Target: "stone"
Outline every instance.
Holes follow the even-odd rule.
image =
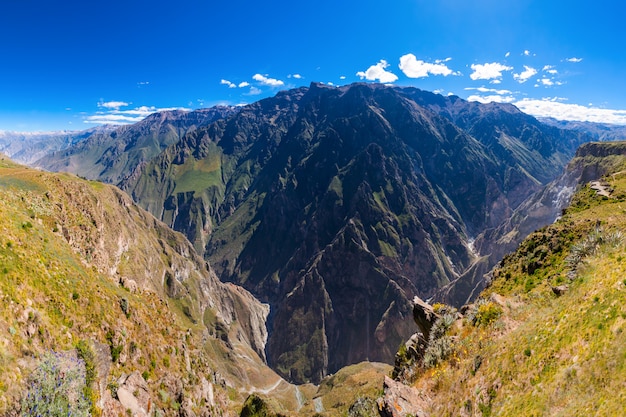
[[[434,323],[439,317],[439,315],[435,313],[432,306],[416,296],[413,300],[414,307],[413,308],[413,317],[415,322],[421,331],[423,335],[425,340],[429,340],[430,331]]]
[[[117,390],[117,396],[119,401],[126,409],[131,411],[133,417],[147,417],[150,415],[152,402],[150,396],[147,384],[138,371],[135,371],[127,376],[122,376],[118,381],[119,386]]]
[[[382,397],[378,399],[379,410],[382,417],[406,417],[410,415],[416,417],[427,417],[430,415],[425,411],[430,405],[431,400],[423,393],[416,389],[395,381],[385,375],[383,386],[384,393]]]
[[[121,277],[120,280],[120,284],[125,288],[129,290],[129,292],[133,293],[137,292],[139,288],[137,283],[135,280],[125,277]]]
[[[561,285],[559,286],[553,287],[551,288],[553,292],[556,296],[561,296],[567,292],[569,288],[567,285]]]

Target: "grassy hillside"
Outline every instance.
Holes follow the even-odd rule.
[[[226,413],[237,410],[251,389],[267,386],[279,378],[262,363],[267,309],[241,288],[220,282],[183,236],[170,230],[147,213],[135,206],[127,196],[116,188],[64,174],[51,174],[25,168],[2,158],[0,167],[0,415],[14,413],[33,381],[30,377],[42,362],[45,352],[73,352],[78,345],[86,353],[97,372],[91,378],[91,400],[96,415],[107,409],[126,411],[116,398],[116,390],[122,378],[136,371],[146,381],[149,395],[148,408],[176,416],[180,408]],[[207,392],[197,389],[212,384],[210,400]]]
[[[577,191],[570,207],[556,223],[529,236],[516,252],[505,257],[494,273],[492,282],[476,303],[465,310],[462,319],[452,319],[447,332],[439,340],[449,348],[433,352],[435,359],[429,366],[419,365],[408,366],[406,374],[413,386],[430,398],[428,413],[441,416],[484,416],[493,415],[522,416],[622,415],[626,401],[626,179],[625,156],[612,154],[609,161],[614,170],[598,183],[587,184]]]

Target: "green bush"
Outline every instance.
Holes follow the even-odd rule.
[[[23,417],[32,416],[67,417],[65,416],[84,417],[90,416],[91,405],[84,393],[86,382],[85,362],[68,352],[62,353],[50,352],[43,355],[38,366],[31,375],[29,381],[29,389],[21,404]]]
[[[477,326],[481,325],[486,326],[490,324],[499,318],[502,313],[502,308],[495,303],[490,301],[485,303],[484,303],[479,306],[475,317],[475,322]]]
[[[424,353],[423,362],[425,367],[428,368],[432,367],[444,360],[454,352],[454,339],[446,334],[454,322],[455,320],[455,311],[450,311],[440,316],[433,325],[430,332],[427,347]]]

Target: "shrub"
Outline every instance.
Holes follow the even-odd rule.
[[[496,304],[490,301],[478,306],[477,312],[475,318],[475,324],[478,326],[486,326],[490,324],[499,318],[502,313],[502,309]]]
[[[22,416],[42,416],[59,417],[63,416],[86,417],[90,415],[91,404],[84,394],[86,383],[86,374],[84,361],[67,352],[63,353],[50,352],[43,355],[38,366],[30,376],[28,393],[22,400]]]
[[[476,302],[466,313],[465,317],[467,321],[475,326],[488,325],[495,321],[502,313],[501,307],[495,303],[480,297]]]
[[[446,334],[449,329],[455,321],[455,312],[446,312],[437,319],[433,325],[430,333],[427,347],[424,353],[423,362],[425,367],[429,368],[446,359],[454,350],[454,346],[453,338]]]

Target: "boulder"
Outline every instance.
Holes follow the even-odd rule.
[[[562,295],[566,293],[568,291],[569,287],[566,285],[562,285],[554,287],[551,288],[553,292],[557,297]]]
[[[378,403],[381,416],[386,417],[405,417],[410,415],[416,417],[428,417],[429,415],[425,410],[429,407],[431,400],[423,393],[416,389],[395,381],[386,376],[383,383],[384,392],[383,396],[378,399]]]
[[[146,382],[138,371],[135,371],[128,376],[122,376],[118,381],[119,386],[117,390],[117,396],[119,401],[126,409],[131,411],[133,417],[147,417],[151,415],[151,406],[152,402],[150,396],[147,384]]]

